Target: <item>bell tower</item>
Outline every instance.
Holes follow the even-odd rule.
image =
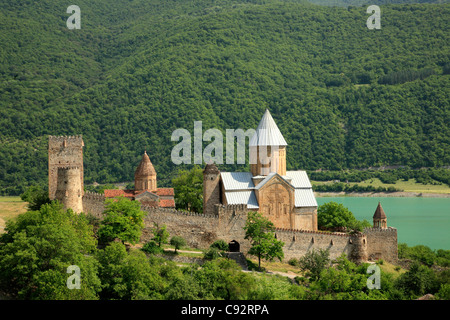
[[[380,202],[379,203],[373,217],[373,228],[376,228],[387,229],[387,218],[383,209]]]
[[[274,172],[282,176],[286,176],[286,148],[287,144],[278,127],[272,117],[268,109],[267,108],[253,136],[250,140],[250,168],[253,176],[266,176],[270,173]]]
[[[145,150],[145,152],[141,161],[135,172],[135,191],[141,191],[148,190],[152,191],[157,189],[157,183],[156,172],[149,158]]]

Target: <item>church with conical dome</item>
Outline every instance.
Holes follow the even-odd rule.
[[[249,146],[250,154],[250,172],[220,172],[215,164],[207,164],[204,170],[204,213],[213,214],[214,206],[218,204],[225,205],[234,205],[239,204],[246,205],[247,209],[260,212],[272,222],[276,228],[317,231],[317,204],[310,181],[305,171],[300,170],[290,171],[286,170],[286,161],[287,143],[267,108],[254,134],[250,140]]]
[[[287,170],[286,163],[288,145],[270,113],[267,109],[249,142],[250,172],[221,172],[215,164],[209,162],[203,170],[203,213],[180,211],[175,208],[174,188],[157,188],[157,174],[148,154],[145,151],[135,171],[135,187],[133,190],[107,189],[103,194],[83,191],[83,149],[84,143],[81,136],[58,137],[49,136],[49,197],[60,201],[68,209],[91,214],[100,219],[104,218],[105,200],[119,196],[138,201],[142,204],[141,209],[146,212],[141,242],[149,242],[153,236],[152,230],[154,224],[165,225],[170,234],[183,237],[190,247],[206,249],[215,241],[221,239],[229,244],[230,251],[235,250],[247,253],[252,245],[246,237],[244,229],[249,211],[258,211],[275,225],[275,237],[283,242],[284,260],[301,257],[312,250],[324,249],[329,250],[331,260],[344,254],[353,261],[358,262],[381,259],[391,262],[397,261],[398,257],[397,229],[387,225],[387,216],[380,202],[373,216],[373,227],[365,229],[361,232],[331,232],[318,230],[317,210],[318,206],[307,173],[302,170]]]
[[[174,192],[174,188],[157,188],[157,175],[152,163],[146,151],[145,151],[139,164],[135,172],[134,179],[135,177],[135,186],[134,190],[109,189],[104,191],[105,197],[108,198],[113,198],[119,196],[123,196],[133,200],[137,200],[143,205],[152,207],[175,208]]]

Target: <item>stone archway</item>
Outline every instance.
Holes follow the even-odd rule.
[[[240,246],[239,242],[235,241],[237,240],[231,240],[233,241],[229,242],[228,247],[229,245],[229,252],[240,252]]]

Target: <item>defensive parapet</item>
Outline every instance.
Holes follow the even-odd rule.
[[[369,260],[375,260],[382,259],[395,264],[398,260],[398,255],[397,228],[389,227],[385,229],[379,228],[366,228],[363,232],[367,239],[367,252]]]
[[[172,214],[186,216],[199,217],[207,219],[214,218],[218,218],[217,216],[187,211],[177,210],[173,208],[166,208],[151,206],[142,205],[140,210],[147,212],[148,215],[157,215]]]
[[[105,209],[105,203],[106,197],[102,194],[87,191],[84,195],[83,198],[83,211],[84,213],[88,213],[100,219],[103,219],[103,213]]]
[[[288,260],[292,258],[299,258],[311,250],[328,249],[330,254],[330,259],[336,259],[343,253],[351,260],[358,263],[365,261],[367,261],[367,240],[365,235],[361,233],[357,233],[353,234],[337,232],[314,231],[306,230],[284,229],[277,228],[279,229],[275,229],[275,235],[277,239],[285,243],[283,250],[284,252],[284,260]]]
[[[51,200],[55,199],[55,195],[57,187],[57,182],[58,168],[64,167],[75,166],[79,168],[79,181],[80,179],[82,194],[84,189],[83,176],[83,153],[82,149],[84,144],[81,134],[76,136],[49,136],[48,155],[49,192],[49,196]]]

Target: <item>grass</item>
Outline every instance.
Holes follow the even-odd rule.
[[[398,272],[396,269],[396,266],[388,262],[384,261],[383,260],[383,264],[379,265],[383,272],[390,273],[393,275],[393,280],[394,280],[407,271],[408,270],[406,270],[402,268],[399,268]]]
[[[277,260],[272,261],[272,262],[261,260],[261,267],[265,268],[266,271],[273,271],[285,273],[294,273],[298,275],[302,275],[302,273],[298,267],[292,266],[287,263],[284,263]],[[257,266],[258,266],[258,258],[248,257],[246,258],[249,260]]]
[[[410,179],[407,181],[401,180],[397,180],[395,184],[388,184],[382,183],[378,178],[374,178],[368,180],[357,183],[350,182],[349,184],[352,185],[368,186],[370,185],[376,187],[382,187],[386,188],[391,187],[402,190],[405,192],[428,193],[433,193],[450,194],[450,187],[445,184],[441,184],[433,185],[430,184],[426,185],[419,183],[417,183],[415,179]],[[317,185],[325,184],[330,183],[334,183],[331,181],[311,181],[312,184]]]
[[[8,196],[6,197],[0,197],[0,233],[4,232],[4,228],[6,225],[6,221],[11,219],[15,219],[18,215],[27,211],[27,203],[21,200],[20,197],[14,197]]]

